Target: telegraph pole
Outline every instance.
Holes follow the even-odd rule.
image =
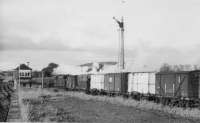
[[[121,69],[125,69],[125,63],[124,59],[125,61],[124,54],[124,27],[123,16],[121,19],[122,26],[123,25],[121,29],[121,58],[120,56],[121,66],[120,64],[121,68]]]
[[[19,89],[20,87],[20,83],[21,85],[20,78],[20,63],[19,65],[19,70],[18,68],[19,71],[18,72],[19,76],[18,74],[19,80]]]
[[[42,70],[42,88],[44,88],[44,74]]]
[[[118,20],[114,17],[112,18],[118,23],[120,31],[119,36],[120,34],[119,38],[120,37],[119,41],[120,39],[120,46],[119,51],[120,49],[119,56],[119,62],[118,60],[120,70],[126,69],[125,68],[125,62],[124,58],[125,60],[124,55],[124,21],[122,16],[121,21]]]

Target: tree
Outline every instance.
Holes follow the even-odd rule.
[[[181,67],[180,69],[179,65],[174,65],[173,67],[173,71],[177,71],[175,72],[181,71]]]
[[[198,65],[193,65],[194,70],[199,70],[200,68]]]
[[[32,71],[32,77],[41,77],[42,75],[41,71]]]
[[[168,72],[172,71],[172,67],[167,63],[164,63],[160,68],[160,72]]]
[[[164,63],[160,68],[160,72],[175,72],[184,71],[199,70],[200,68],[198,65],[184,64],[186,65],[181,64],[177,65],[169,65],[168,63]]]
[[[185,69],[184,70],[188,71],[192,70],[192,65],[188,64],[187,63],[184,67]]]
[[[51,77],[54,70],[54,69],[58,67],[59,65],[55,63],[49,63],[48,66],[42,69],[43,72],[45,77]]]

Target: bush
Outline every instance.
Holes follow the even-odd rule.
[[[53,89],[54,92],[59,92],[59,90],[57,89]]]
[[[90,90],[92,95],[99,95],[99,93],[100,93],[98,89],[92,89]]]
[[[100,91],[100,95],[107,95],[107,92],[105,90],[101,89]]]

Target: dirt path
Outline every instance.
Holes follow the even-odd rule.
[[[55,96],[57,97],[52,97],[43,101],[39,100],[34,102],[31,109],[31,121],[54,121],[71,122],[92,123],[187,123],[200,122],[200,121],[193,121],[181,118],[176,118],[172,116],[168,115],[164,113],[153,111],[143,111],[133,107],[121,106],[104,102],[91,100],[82,100],[74,97],[66,96]]]
[[[18,96],[18,94],[16,90],[12,95],[11,98],[11,102],[8,114],[7,121],[8,122],[22,122],[22,120],[20,110]]]

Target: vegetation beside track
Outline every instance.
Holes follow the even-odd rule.
[[[11,86],[6,83],[1,83],[0,86],[0,122],[5,122],[7,118],[8,113],[10,104],[10,100],[11,94],[13,91],[11,87]]]
[[[154,123],[163,121],[163,123],[174,122],[174,123],[179,122],[185,123],[196,122],[200,122],[197,118],[196,120],[188,117],[189,116],[183,116],[173,115],[181,112],[174,112],[179,109],[170,109],[171,112],[167,113],[167,107],[143,101],[137,101],[128,99],[121,97],[96,96],[88,95],[84,93],[80,92],[74,92],[66,91],[59,89],[48,89],[40,90],[42,89],[34,90],[26,89],[28,90],[22,91],[23,98],[21,98],[23,103],[27,109],[27,121],[33,121],[38,122],[47,121],[45,122],[51,121],[60,122],[58,121],[69,122],[140,122],[154,122]],[[159,110],[160,107],[163,110]]]

